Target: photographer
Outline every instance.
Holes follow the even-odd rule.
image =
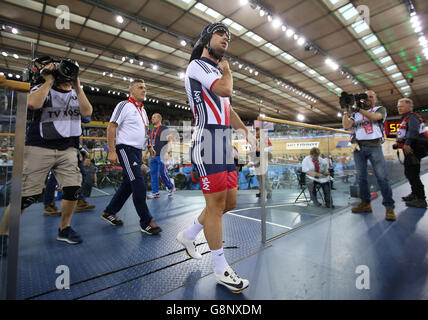
[[[421,116],[413,112],[413,101],[408,98],[399,99],[397,106],[399,114],[402,115],[401,123],[398,129],[397,138],[397,145],[394,146],[394,149],[398,148],[402,148],[405,156],[404,165],[404,173],[411,186],[411,193],[407,196],[402,198],[406,203],[407,206],[422,208],[427,208],[427,203],[425,197],[424,185],[422,183],[420,177],[420,161],[426,154],[426,148],[425,126]]]
[[[45,65],[40,74],[44,82],[32,88],[28,98],[27,104],[32,116],[27,128],[24,154],[21,207],[23,211],[40,198],[48,172],[52,170],[64,193],[62,203],[62,212],[61,223],[58,233],[57,240],[73,244],[81,243],[82,239],[79,234],[72,229],[70,225],[72,215],[76,205],[81,183],[81,176],[77,161],[77,156],[79,145],[79,137],[81,133],[81,116],[90,116],[92,112],[92,107],[80,85],[80,81],[78,77],[79,65],[73,60],[67,59]],[[6,243],[9,226],[10,206],[8,206],[0,224],[0,233],[3,243]]]
[[[394,201],[392,197],[392,192],[386,168],[386,164],[381,145],[384,141],[383,124],[386,118],[386,109],[381,106],[376,106],[377,98],[375,92],[370,90],[363,94],[351,96],[343,92],[340,101],[340,105],[344,109],[343,114],[342,125],[345,130],[352,128],[354,138],[357,144],[357,148],[354,152],[354,157],[357,173],[357,178],[361,203],[356,207],[351,208],[353,213],[373,212],[369,201],[371,200],[368,182],[368,177],[367,162],[370,161],[383,197],[383,204],[386,208],[385,219],[392,221],[396,220],[394,209]],[[353,112],[350,116],[350,106]],[[354,98],[356,101],[356,106],[354,106]]]

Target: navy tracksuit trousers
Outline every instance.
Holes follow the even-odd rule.
[[[123,169],[123,181],[116,193],[113,197],[105,210],[108,214],[115,214],[120,211],[124,204],[131,194],[137,213],[140,218],[140,225],[144,228],[148,226],[152,218],[146,203],[146,187],[143,174],[141,167],[142,163],[142,150],[126,145],[120,144],[116,146],[116,151],[121,165]]]

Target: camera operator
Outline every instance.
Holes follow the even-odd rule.
[[[401,123],[398,129],[397,140],[397,145],[394,145],[394,149],[398,148],[402,148],[405,156],[404,165],[404,173],[411,186],[411,193],[407,196],[402,198],[406,203],[407,206],[422,208],[426,208],[427,204],[425,196],[424,186],[421,181],[420,176],[420,161],[425,156],[426,148],[423,140],[425,132],[425,126],[422,117],[415,113],[413,113],[413,101],[408,98],[399,99],[397,106],[399,114],[402,115]]]
[[[79,145],[79,137],[81,133],[81,116],[90,116],[92,112],[92,107],[80,85],[78,75],[79,65],[73,60],[61,60],[61,63],[50,63],[45,66],[40,73],[45,82],[32,88],[27,101],[28,108],[33,114],[27,128],[24,154],[21,207],[22,212],[40,198],[48,172],[52,170],[64,193],[62,203],[62,214],[61,223],[56,240],[66,242],[70,244],[77,244],[82,242],[80,235],[71,228],[70,224],[73,212],[76,206],[81,184],[81,176],[77,161],[77,156]],[[10,206],[8,206],[0,224],[0,233],[3,243],[6,243],[9,226]]]
[[[385,220],[396,221],[394,210],[394,201],[392,197],[392,192],[386,168],[386,164],[381,145],[384,141],[383,124],[386,118],[386,109],[381,106],[376,106],[377,98],[375,92],[370,90],[363,94],[355,95],[357,102],[356,107],[351,108],[353,112],[350,116],[350,108],[353,104],[344,105],[341,98],[341,106],[344,110],[343,114],[342,125],[345,130],[352,128],[354,138],[358,146],[354,153],[354,157],[357,173],[357,178],[361,203],[356,207],[351,208],[353,213],[372,212],[370,192],[368,181],[368,177],[367,162],[370,161],[383,197],[383,204],[386,208]]]

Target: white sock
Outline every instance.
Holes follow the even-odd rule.
[[[198,220],[199,219],[196,219],[193,224],[189,226],[185,231],[184,229],[183,235],[186,240],[194,240],[203,228],[203,225],[200,224]]]
[[[229,266],[226,260],[224,255],[223,248],[221,248],[217,250],[211,250],[211,254],[214,262],[215,268],[215,273],[218,274],[222,274],[225,268]]]

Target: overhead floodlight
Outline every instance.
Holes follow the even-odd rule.
[[[259,13],[262,18],[265,14],[265,12],[262,8]]]
[[[415,33],[418,33],[422,31],[422,27],[421,26],[417,26],[419,27],[414,28]]]
[[[299,46],[303,45],[306,41],[307,40],[303,37],[300,37],[297,42],[297,43]]]
[[[116,15],[116,21],[120,23],[121,25],[124,21],[124,20],[122,16],[118,15],[117,17]]]
[[[8,53],[4,51],[3,50],[2,55],[5,57],[9,56],[8,55]]]
[[[272,22],[272,24],[275,29],[279,27],[279,25],[280,27],[282,23],[280,19],[279,18],[275,18]]]
[[[135,60],[131,59],[129,61],[132,65],[134,61]]]
[[[14,54],[13,55],[13,56],[15,59],[19,59],[19,57],[16,53]]]
[[[18,29],[14,28],[12,28],[11,31],[13,34],[17,34],[18,33]]]
[[[247,5],[248,4],[248,0],[240,0],[240,5],[243,6]]]
[[[143,61],[140,61],[139,64],[141,66],[143,66]]]
[[[299,115],[298,113],[297,118],[299,121],[303,121],[305,119],[304,115],[300,114]]]
[[[416,14],[414,15],[410,18],[410,22],[412,23],[416,23],[414,22],[419,21],[419,18]]]
[[[157,65],[153,65],[153,68],[152,66],[153,70],[157,70],[158,68],[158,66]]]
[[[330,66],[333,70],[338,70],[339,66],[339,65],[329,58],[328,57],[325,61],[326,64]]]
[[[187,45],[187,42],[185,40],[181,40],[180,43],[181,47],[182,45],[183,47]]]
[[[291,37],[294,33],[294,30],[290,28],[288,30],[287,28],[286,35],[287,37]]]

